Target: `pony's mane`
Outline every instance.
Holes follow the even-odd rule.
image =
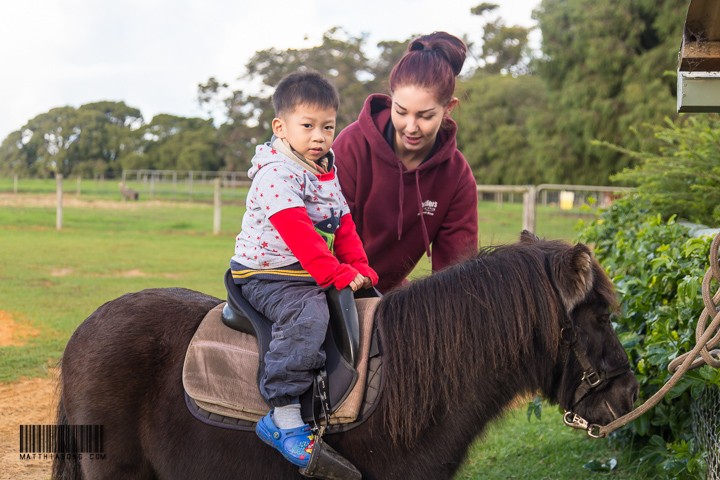
[[[560,334],[558,317],[562,308],[546,269],[545,257],[571,248],[564,242],[538,241],[485,248],[476,257],[387,294],[378,305],[378,322],[384,348],[393,350],[385,352],[384,363],[389,381],[385,385],[386,405],[385,420],[390,433],[396,441],[410,444],[425,425],[456,403],[457,395],[474,396],[478,392],[460,391],[463,377],[476,378],[493,370],[519,367],[521,362],[529,360],[535,351],[540,350],[550,355],[548,361],[553,361],[558,349]]]

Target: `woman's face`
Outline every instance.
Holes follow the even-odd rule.
[[[400,156],[407,155],[415,157],[428,155],[433,146],[444,117],[457,104],[457,99],[453,98],[447,105],[440,105],[433,92],[422,87],[407,85],[396,88],[392,95],[392,101],[391,118],[396,131],[395,136],[395,145],[396,153]]]

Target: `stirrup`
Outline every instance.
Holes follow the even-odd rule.
[[[355,466],[326,443],[322,441],[322,437],[317,437],[307,466],[299,469],[300,474],[305,477],[326,480],[360,480],[362,476]]]

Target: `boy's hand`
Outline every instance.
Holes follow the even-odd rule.
[[[369,277],[365,276],[363,278],[363,283],[362,288],[366,289],[371,288],[372,288],[372,281]]]
[[[362,275],[358,273],[355,278],[351,281],[350,285],[349,285],[353,292],[355,292],[366,284],[366,281],[369,282],[369,280],[367,277],[363,277]]]

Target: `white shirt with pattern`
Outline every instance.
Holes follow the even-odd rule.
[[[334,164],[330,166],[329,173],[318,176],[288,157],[268,143],[257,146],[248,175],[253,180],[246,201],[247,209],[242,221],[241,231],[236,237],[234,261],[252,269],[270,269],[288,266],[298,261],[269,220],[272,215],[285,209],[300,207],[304,207],[314,225],[333,216],[337,217],[333,223],[339,226],[339,218],[343,215],[349,213],[349,208],[341,191]]]

